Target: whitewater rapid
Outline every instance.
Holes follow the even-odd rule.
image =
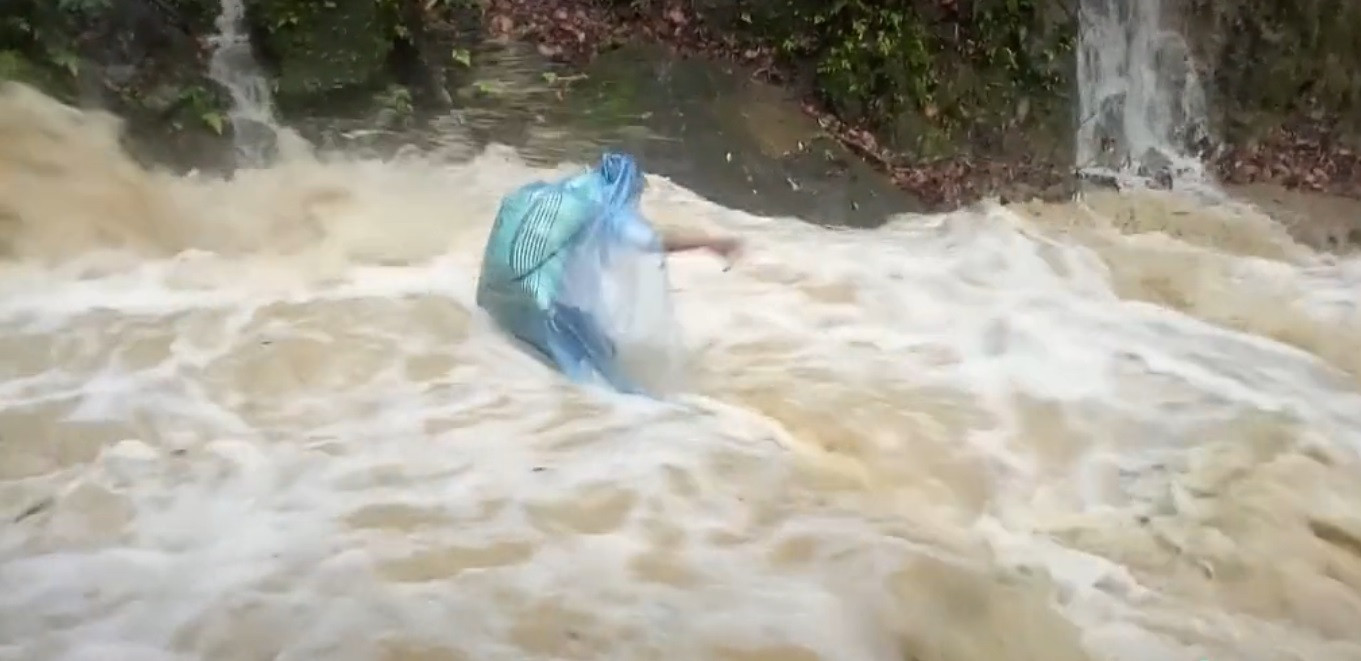
[[[0,658],[20,660],[347,659],[1118,660],[1353,660],[1361,657],[1361,386],[1361,261],[1312,252],[1252,207],[1153,193],[1090,196],[1083,204],[982,205],[938,216],[903,216],[874,231],[833,229],[726,209],[655,176],[642,204],[654,222],[740,233],[748,250],[731,272],[707,255],[676,256],[670,271],[690,362],[690,393],[661,404],[573,386],[505,342],[472,303],[478,259],[501,193],[578,168],[533,169],[504,147],[455,163],[433,154],[386,161],[303,157],[226,179],[146,172],[117,149],[114,124],[11,87],[0,98],[0,547]]]

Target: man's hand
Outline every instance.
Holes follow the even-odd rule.
[[[727,263],[727,268],[731,268],[732,264],[740,255],[743,249],[743,242],[740,238],[733,236],[719,236],[666,234],[664,238],[665,251],[670,252],[678,252],[699,249],[705,249],[724,259]]]
[[[740,256],[744,247],[743,241],[739,238],[735,236],[725,236],[723,237],[711,237],[709,241],[708,249],[720,257],[724,259],[726,263],[725,270],[730,269],[735,262]]]

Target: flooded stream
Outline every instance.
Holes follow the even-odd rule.
[[[0,660],[296,659],[878,661],[1350,661],[1361,658],[1361,260],[1316,251],[1253,205],[1166,193],[1095,193],[1070,204],[981,205],[942,215],[918,215],[857,165],[785,159],[806,130],[754,86],[739,110],[677,99],[688,121],[602,118],[599,137],[532,112],[464,110],[425,135],[425,148],[365,157],[352,130],[349,155],[299,153],[228,179],[147,172],[119,151],[113,123],[11,85],[0,96]],[[482,245],[503,192],[576,169],[602,142],[636,150],[653,174],[643,209],[656,223],[741,233],[749,249],[731,272],[704,254],[675,257],[671,281],[690,361],[687,394],[660,404],[574,386],[509,345],[472,302]],[[624,95],[601,75],[571,93]]]

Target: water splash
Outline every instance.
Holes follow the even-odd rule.
[[[213,48],[209,69],[209,76],[228,90],[232,98],[232,105],[229,112],[238,164],[256,167],[266,165],[278,144],[281,128],[274,115],[274,107],[269,82],[261,73],[253,54],[248,34],[243,31],[245,12],[243,0],[222,0],[220,13],[216,21],[217,34],[210,37]]]
[[[1161,178],[1164,185],[1194,188],[1208,183],[1204,167],[1192,148],[1208,134],[1205,96],[1186,39],[1167,26],[1162,0],[1080,0],[1078,70],[1080,106],[1076,161],[1080,170],[1113,178],[1123,186],[1140,186]]]
[[[661,225],[742,233],[751,249],[730,272],[700,253],[670,262],[680,329],[695,355],[695,393],[667,404],[629,401],[569,385],[507,341],[476,310],[474,285],[482,247],[503,194],[532,179],[554,179],[577,166],[537,167],[498,145],[461,164],[421,158],[292,160],[222,178],[147,170],[119,148],[118,123],[106,114],[72,109],[17,83],[0,89],[0,518],[0,659],[453,658],[489,659],[638,658],[731,661],[1144,661],[1151,658],[1352,661],[1361,657],[1361,456],[1361,317],[1355,304],[1361,260],[1318,256],[1251,209],[1200,205],[1174,193],[1093,194],[1082,204],[979,205],[944,216],[903,216],[872,230],[840,230],[726,209],[663,178],[651,177],[642,210]]]

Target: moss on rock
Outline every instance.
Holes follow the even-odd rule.
[[[445,86],[448,65],[456,49],[446,41],[465,42],[480,37],[480,17],[474,0],[252,0],[248,5],[248,20],[257,54],[273,76],[277,100],[284,115],[304,115],[369,105],[369,99],[396,84],[412,89],[414,101],[420,105],[446,105],[451,101]]]
[[[756,0],[697,0],[697,10],[717,31],[736,34],[754,45],[774,48],[786,67],[799,72],[829,107],[844,120],[870,129],[886,147],[921,161],[956,156],[1028,155],[1067,159],[1071,154],[1076,17],[1065,0],[975,0],[971,2],[943,2],[933,0],[887,3],[864,0],[794,0],[786,4]]]
[[[56,77],[50,69],[39,63],[35,63],[26,53],[15,50],[0,50],[0,80],[12,80],[28,84],[39,89],[56,91],[54,95],[69,98],[71,94],[70,85],[62,85],[60,78]]]
[[[4,14],[0,14],[0,41],[9,48],[0,53],[0,77],[23,81],[66,103],[109,110],[126,119],[128,147],[141,158],[181,168],[223,168],[230,145],[223,119],[228,101],[225,93],[206,76],[206,53],[195,34],[195,26],[211,25],[216,0],[74,0],[55,2],[48,0],[7,0]]]
[[[689,13],[669,0],[613,0],[624,22],[666,42],[696,41],[714,50],[769,67],[768,52],[775,53],[778,78],[802,80],[836,119],[823,116],[843,140],[914,181],[926,166],[972,173],[1000,164],[1009,179],[1024,170],[1047,182],[1070,174],[1076,112],[1076,51],[1080,0],[909,0],[894,3],[865,0],[688,0]],[[1229,180],[1267,180],[1337,192],[1361,190],[1361,68],[1361,4],[1322,0],[1283,3],[1260,0],[1183,0],[1168,3],[1169,19],[1187,37],[1207,84],[1212,134],[1194,146],[1210,155],[1212,169]],[[699,30],[687,26],[690,16],[698,16]]]
[[[1284,123],[1302,120],[1333,124],[1340,138],[1356,143],[1361,131],[1361,3],[1332,0],[1294,0],[1286,4],[1258,0],[1191,0],[1186,19],[1200,58],[1209,71],[1207,79],[1215,122],[1230,142],[1252,141]]]
[[[277,90],[282,102],[309,96],[325,95],[353,88],[370,88],[386,82],[387,64],[399,23],[396,0],[258,0],[253,4],[252,21],[263,38],[260,46],[277,71]]]

